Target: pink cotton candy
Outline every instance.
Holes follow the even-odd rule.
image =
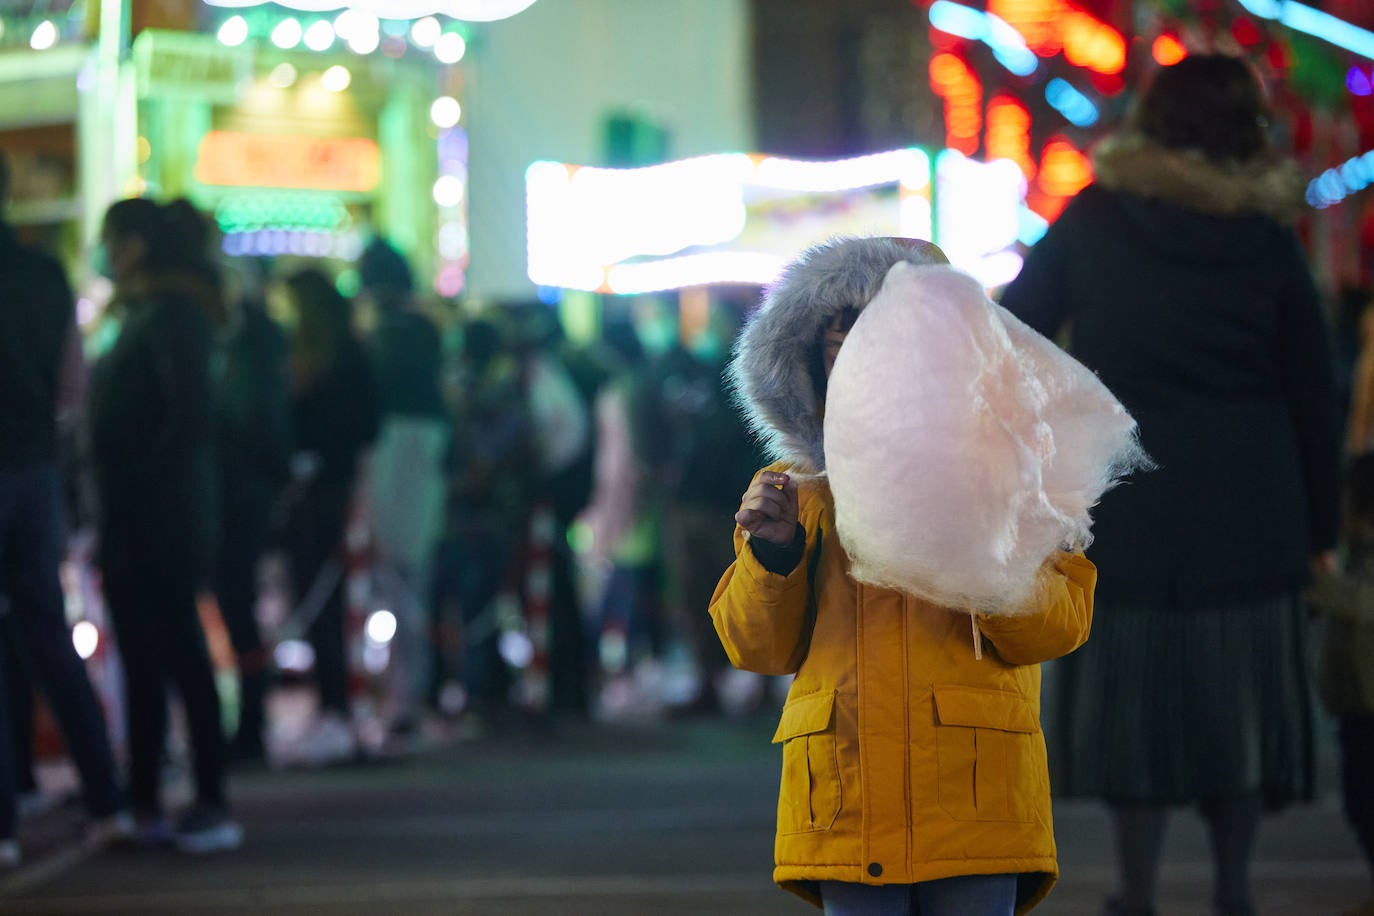
[[[992,614],[1014,614],[1028,609],[1040,567],[1061,546],[1089,542],[1092,506],[1121,476],[1149,462],[1137,444],[1135,422],[1091,371],[989,299],[977,280],[946,266],[892,266],[878,295],[862,312],[841,349],[828,386],[824,426],[825,460],[836,509],[836,528],[858,581],[898,589],[944,606]]]

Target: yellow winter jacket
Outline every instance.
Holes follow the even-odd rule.
[[[1039,727],[1041,662],[1067,654],[1082,644],[1089,634],[1096,569],[1082,554],[1059,553],[1043,568],[1038,610],[1028,616],[977,618],[982,637],[975,637],[971,616],[854,581],[834,528],[834,505],[823,478],[799,484],[800,523],[805,527],[805,555],[788,576],[767,572],[739,528],[735,533],[736,560],[721,579],[709,608],[717,631],[735,666],[764,674],[796,674],[773,741],[783,745],[774,878],[779,884],[818,905],[818,879],[871,884],[917,882],[970,874],[1019,874],[1017,913],[1026,912],[1046,897],[1057,877],[1045,744]],[[982,659],[975,658],[975,639],[982,643]]]

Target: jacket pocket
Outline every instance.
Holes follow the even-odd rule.
[[[832,691],[806,695],[789,700],[784,707],[779,725],[771,741],[783,744],[783,767],[778,816],[780,834],[829,830],[838,815],[841,803],[841,783],[833,721],[836,691]]]
[[[1046,782],[1043,760],[1036,754],[1039,724],[1028,701],[1016,693],[994,689],[938,685],[933,688],[937,723],[938,785],[940,807],[956,820],[1032,822]]]

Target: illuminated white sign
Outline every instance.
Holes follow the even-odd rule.
[[[204,0],[208,5],[226,8],[243,8],[264,5],[269,2],[301,12],[327,12],[350,9],[388,19],[417,19],[432,15],[442,15],[466,21],[494,21],[514,16],[534,4],[535,0]]]
[[[954,265],[969,272],[990,288],[1004,285],[1020,273],[1021,257],[1007,249],[1017,241],[1023,226],[1022,211],[1027,188],[1024,174],[1013,161],[1000,159],[985,163],[969,159],[956,150],[946,149],[939,153],[936,163],[936,240]]]
[[[714,283],[768,283],[798,251],[836,234],[931,238],[931,158],[921,149],[909,148],[839,161],[815,162],[745,154],[717,154],[636,169],[580,167],[554,162],[535,162],[527,171],[528,276],[538,285],[612,293],[636,293]]]

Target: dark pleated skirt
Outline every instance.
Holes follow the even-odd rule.
[[[1165,805],[1194,803],[1210,798],[1260,791],[1270,808],[1312,798],[1314,774],[1313,705],[1306,659],[1306,612],[1296,595],[1186,611],[1124,606],[1097,608],[1090,640],[1074,654],[1055,663],[1045,725],[1049,744],[1052,782],[1057,795],[1101,798],[1109,801]]]

